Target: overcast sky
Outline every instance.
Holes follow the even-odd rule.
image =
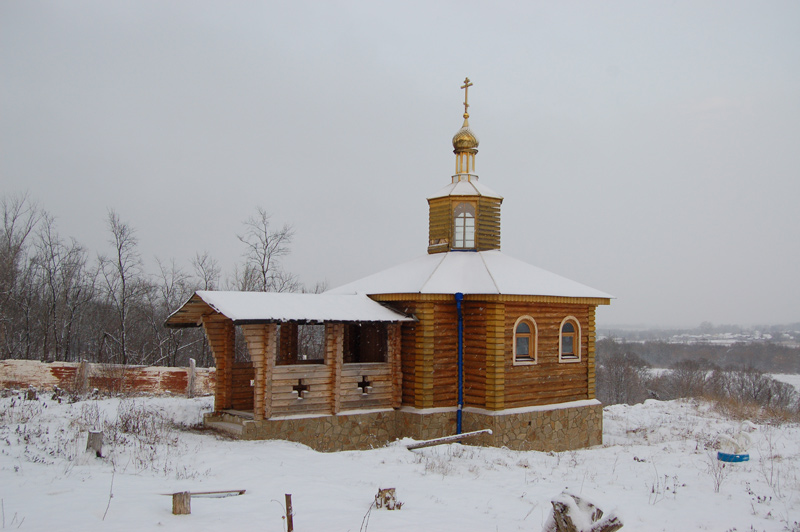
[[[26,191],[57,219],[58,229],[95,252],[107,250],[105,219],[110,207],[137,230],[142,254],[152,271],[155,258],[174,259],[187,268],[194,252],[206,250],[229,272],[241,254],[242,221],[260,205],[272,214],[273,224],[292,223],[297,233],[285,266],[309,286],[320,280],[336,286],[427,253],[427,197],[448,183],[454,167],[451,138],[461,125],[464,77],[470,76],[470,124],[481,142],[476,165],[481,182],[503,195],[502,249],[507,254],[617,296],[610,307],[599,308],[598,325],[695,326],[701,322],[751,324],[800,322],[800,2],[449,2],[7,1],[0,2],[0,177],[3,195]]]

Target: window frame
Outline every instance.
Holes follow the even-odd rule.
[[[538,362],[538,326],[535,320],[530,315],[523,315],[516,320],[513,327],[512,348],[513,365],[517,366],[528,365],[536,365]],[[517,340],[518,334],[517,330],[519,326],[523,322],[527,324],[531,332],[529,333],[522,333],[521,336],[530,338],[529,346],[529,350],[532,350],[532,356],[522,358],[517,356]]]
[[[452,249],[475,249],[477,244],[477,223],[476,208],[474,204],[469,202],[462,202],[457,204],[453,210],[452,245]],[[463,226],[461,229],[461,239],[458,238],[459,220],[463,221]],[[467,220],[472,219],[472,226],[469,233],[470,239],[468,235]],[[471,245],[467,245],[468,241],[471,241]]]
[[[564,363],[574,363],[581,362],[582,358],[581,343],[581,326],[579,320],[573,316],[566,316],[561,322],[559,329],[559,362]],[[575,330],[571,333],[566,333],[572,335],[573,353],[565,355],[563,351],[564,348],[563,341],[565,334],[563,329],[567,323],[571,323]]]

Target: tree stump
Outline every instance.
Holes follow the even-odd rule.
[[[603,511],[590,502],[567,492],[563,493],[551,501],[553,512],[551,518],[545,526],[542,532],[615,532],[624,526],[617,516],[610,514],[605,517]],[[579,523],[592,523],[589,528],[584,527],[578,528],[575,521]]]
[[[103,431],[89,431],[88,435],[86,451],[93,450],[95,453],[98,458],[102,457],[103,435]]]
[[[379,489],[377,494],[375,497],[375,504],[377,509],[385,508],[388,510],[402,509],[401,508],[404,503],[397,501],[395,488],[388,488],[386,489]]]
[[[172,493],[172,511],[173,515],[187,515],[191,513],[191,492],[184,492]]]

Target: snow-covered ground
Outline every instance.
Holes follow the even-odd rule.
[[[51,531],[150,530],[183,531],[284,531],[283,494],[292,493],[295,531],[540,531],[551,510],[550,500],[566,489],[621,517],[629,531],[759,531],[800,530],[800,429],[792,424],[776,427],[761,425],[753,435],[750,461],[721,468],[712,445],[719,433],[736,434],[740,424],[720,417],[705,404],[689,401],[649,402],[634,406],[617,405],[605,409],[604,446],[579,451],[558,453],[520,452],[455,444],[408,451],[403,440],[383,448],[359,452],[317,453],[301,445],[279,441],[242,442],[222,439],[209,432],[177,430],[167,420],[187,425],[199,422],[202,412],[211,408],[211,399],[152,398],[92,400],[62,405],[48,397],[28,402],[17,396],[0,399],[0,498],[2,502],[2,528]],[[246,489],[245,495],[226,498],[192,498],[192,515],[172,516],[170,492]],[[367,523],[364,519],[379,488],[395,487],[398,500],[404,503],[400,511],[372,510]],[[84,451],[88,429],[105,423],[107,443],[102,459]]]
[[[796,374],[771,374],[771,378],[772,377],[777,380],[791,385],[795,387],[795,389],[800,390],[800,375]]]

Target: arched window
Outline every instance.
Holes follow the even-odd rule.
[[[454,210],[454,217],[453,248],[469,249],[475,247],[475,207],[469,203],[459,203]]]
[[[533,364],[537,362],[538,332],[537,326],[534,320],[528,316],[523,316],[517,320],[514,330],[514,364]]]
[[[573,317],[567,317],[562,321],[560,330],[559,351],[559,357],[561,362],[573,362],[580,361],[580,326],[577,320]]]

